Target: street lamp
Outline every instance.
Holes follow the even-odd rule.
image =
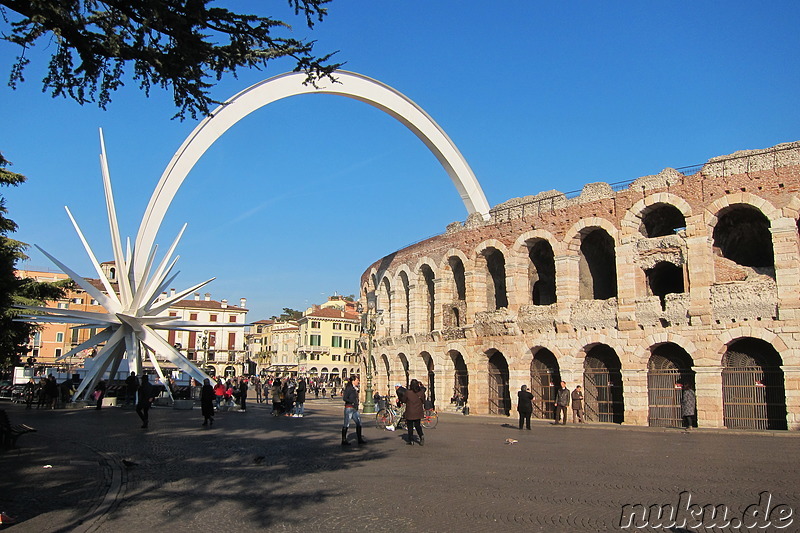
[[[367,346],[365,399],[363,408],[363,412],[369,414],[375,412],[375,406],[373,397],[372,380],[373,376],[372,361],[372,345],[373,339],[376,329],[376,319],[380,311],[376,309],[377,305],[377,298],[374,291],[367,294],[367,310],[363,313],[363,308],[360,303],[357,309],[361,316],[362,333],[366,332],[368,337]]]

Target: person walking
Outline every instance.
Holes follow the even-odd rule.
[[[248,391],[248,382],[247,378],[243,377],[239,384],[240,411],[245,412],[246,410],[246,402]]]
[[[271,390],[273,410],[272,408],[272,416],[276,417],[281,415],[282,409],[282,389],[281,382],[278,378],[274,378]]]
[[[577,385],[571,394],[572,406],[573,418],[572,416],[573,423],[584,423],[584,416],[583,403],[584,397],[582,389],[580,385]]]
[[[570,392],[566,386],[566,382],[561,381],[559,390],[556,394],[555,405],[555,420],[554,424],[557,425],[563,420],[562,425],[566,425],[567,421],[567,408],[570,404]]]
[[[688,383],[683,385],[681,399],[681,410],[684,428],[688,431],[698,427],[697,422],[696,395],[693,384]]]
[[[344,414],[344,421],[342,431],[342,437],[341,446],[347,446],[351,445],[346,438],[351,421],[355,421],[356,427],[357,441],[359,445],[367,443],[362,437],[362,428],[360,416],[358,411],[359,399],[359,388],[360,380],[358,376],[352,375],[349,379],[343,394],[343,400],[345,405]]]
[[[213,388],[210,383],[209,379],[205,377],[200,397],[201,407],[201,412],[204,419],[202,426],[213,425],[214,419],[214,404],[216,396]]]
[[[24,386],[23,393],[23,397],[26,404],[26,409],[31,409],[32,404],[36,394],[37,385],[36,384],[32,376]]]
[[[306,379],[300,378],[297,385],[296,391],[295,410],[294,417],[304,418],[304,404],[306,396],[307,388],[305,380]]]
[[[129,376],[125,380],[126,387],[125,392],[125,405],[132,405],[136,403],[136,395],[139,385],[138,379],[137,379],[135,371],[131,371]]]
[[[533,394],[529,392],[526,385],[522,385],[520,391],[518,391],[518,401],[517,408],[519,415],[519,429],[522,430],[524,421],[527,430],[531,430],[531,417],[533,408],[532,403],[534,398]]]
[[[96,385],[94,391],[94,398],[96,401],[96,410],[100,410],[102,406],[102,401],[105,396],[106,392],[106,385],[105,381],[101,379]]]
[[[147,374],[142,374],[141,379],[141,383],[138,390],[138,401],[136,405],[136,411],[143,423],[141,428],[145,429],[148,428],[149,420],[149,410],[156,395],[156,389],[149,383]]]
[[[421,420],[424,415],[425,390],[416,379],[412,379],[407,390],[403,396],[403,401],[406,405],[404,416],[408,430],[408,438],[407,445],[413,445],[414,441],[413,435],[415,427],[419,438],[419,445],[424,447],[424,436],[421,424]]]
[[[217,410],[219,410],[223,399],[225,395],[226,389],[225,384],[223,384],[221,379],[217,377],[217,381],[213,388],[215,396],[215,406]]]
[[[262,404],[262,385],[261,380],[257,377],[254,378],[254,383],[253,383],[256,395],[256,402],[260,404],[261,402]]]

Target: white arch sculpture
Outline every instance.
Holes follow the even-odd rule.
[[[326,80],[318,82],[316,86],[303,84],[307,76],[303,73],[288,73],[265,80],[238,93],[215,110],[194,129],[174,155],[161,177],[146,209],[136,240],[136,250],[151,250],[165,214],[177,191],[192,168],[209,147],[234,124],[257,109],[280,99],[303,94],[336,94],[362,101],[385,112],[399,121],[420,138],[440,162],[452,180],[470,214],[477,212],[489,220],[489,205],[473,172],[456,146],[438,124],[413,101],[389,86],[360,74],[344,71],[336,71],[337,84]],[[144,267],[145,254],[138,254],[134,269],[138,274]]]

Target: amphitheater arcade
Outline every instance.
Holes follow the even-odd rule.
[[[440,409],[446,409],[455,393],[463,394],[472,413],[501,415],[515,412],[516,391],[525,383],[536,395],[535,417],[551,418],[553,392],[562,379],[571,390],[578,384],[585,388],[587,416],[591,421],[668,427],[680,425],[679,401],[682,387],[696,387],[699,426],[764,429],[800,429],[800,173],[800,142],[712,158],[700,168],[680,172],[671,168],[617,187],[604,183],[587,184],[578,196],[551,191],[508,201],[491,209],[489,221],[474,213],[464,223],[449,224],[446,232],[378,259],[361,277],[361,300],[375,299],[378,316],[372,351],[373,387],[385,395],[394,383],[416,378],[426,383]]]

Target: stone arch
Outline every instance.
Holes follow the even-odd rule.
[[[624,422],[624,393],[622,375],[622,359],[617,351],[607,344],[594,344],[584,347],[584,371],[583,376],[585,400],[586,420],[593,421],[619,423]]]
[[[713,223],[709,225],[711,236],[712,245],[722,257],[743,267],[760,268],[774,268],[774,246],[772,234],[774,223],[760,208],[749,203],[730,203],[715,213]]]
[[[506,246],[498,240],[490,239],[483,242],[474,249],[474,277],[481,282],[486,291],[482,297],[478,296],[477,300],[483,303],[483,307],[487,312],[509,307],[507,259],[510,255]]]
[[[466,265],[469,264],[467,256],[460,250],[451,247],[443,256],[439,264],[439,269],[441,281],[439,292],[442,312],[442,329],[462,328],[467,324],[467,283],[466,278],[467,274]]]
[[[488,383],[488,396],[489,414],[497,414],[509,416],[511,409],[510,386],[510,377],[509,360],[507,356],[497,349],[493,348],[485,352]]]
[[[735,340],[727,345],[727,349],[723,357],[722,378],[723,418],[725,427],[732,428],[787,430],[787,412],[785,379],[783,369],[784,360],[772,344],[761,339],[750,337],[743,337]]]
[[[530,390],[534,396],[533,407],[533,417],[541,419],[555,419],[554,407],[555,395],[562,379],[561,374],[561,367],[558,360],[557,350],[542,346],[536,346],[530,348]]]
[[[437,312],[436,308],[438,301],[436,286],[437,273],[434,269],[435,263],[426,257],[417,262],[414,270],[416,291],[412,298],[413,300],[413,306],[417,311],[418,320],[416,328],[412,325],[412,331],[430,332],[437,329]]]
[[[651,346],[649,350],[650,354],[647,363],[648,425],[652,427],[681,427],[683,423],[681,404],[683,390],[695,389],[695,364],[691,354],[678,344],[670,342],[661,342]]]
[[[238,93],[216,109],[193,130],[172,158],[161,178],[146,209],[136,240],[136,249],[151,250],[167,209],[180,186],[196,162],[216,140],[241,119],[265,105],[284,98],[305,94],[333,94],[355,99],[368,104],[392,116],[416,135],[435,156],[452,180],[469,214],[479,212],[484,220],[488,220],[490,207],[474,174],[462,154],[440,126],[419,106],[400,92],[382,83],[362,75],[346,71],[336,71],[337,83],[321,80],[314,84],[306,84],[306,75],[301,72],[283,74],[260,82]],[[140,254],[134,269],[138,275],[145,269],[146,254]]]
[[[658,204],[662,204],[669,205],[676,208],[683,215],[684,219],[689,219],[693,214],[692,208],[682,197],[665,192],[650,195],[634,203],[625,213],[620,223],[620,226],[628,229],[631,236],[642,236],[641,229],[643,216],[648,209]]]
[[[405,264],[396,271],[394,286],[395,286],[395,299],[397,303],[396,324],[393,329],[401,334],[407,334],[410,332],[412,312],[411,285],[413,278],[409,269]]]

